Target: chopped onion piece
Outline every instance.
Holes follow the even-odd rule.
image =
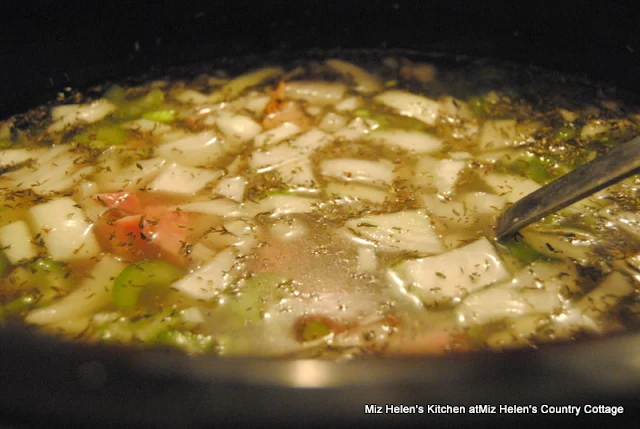
[[[378,95],[374,97],[374,101],[385,105],[395,110],[400,115],[414,118],[419,120],[428,125],[434,125],[438,116],[439,108],[439,103],[426,97],[399,90],[390,90]]]
[[[489,288],[473,294],[464,299],[456,311],[459,322],[462,326],[479,325],[506,319],[520,317],[532,314],[549,314],[562,310],[563,304],[560,293],[560,285],[548,286],[543,289],[528,289],[516,290],[498,286]]]
[[[223,196],[237,202],[242,202],[244,198],[245,189],[248,182],[246,178],[241,176],[234,176],[232,177],[226,177],[220,180],[217,184],[215,188],[215,192],[219,195]]]
[[[34,258],[38,255],[38,249],[33,243],[34,236],[27,223],[23,220],[18,220],[0,228],[0,248],[11,264],[17,265],[27,260]]]
[[[398,148],[420,154],[431,153],[436,152],[441,150],[443,143],[441,139],[433,135],[417,131],[409,131],[397,129],[395,130],[375,130],[368,134],[366,138],[371,141],[378,141],[393,148]]]
[[[164,167],[158,176],[148,185],[147,189],[154,192],[160,192],[184,195],[193,195],[204,188],[207,184],[219,178],[223,173],[220,171],[214,171],[206,169],[182,166],[176,163],[172,163]]]
[[[372,131],[378,128],[379,126],[378,122],[370,119],[355,118],[344,128],[334,133],[334,137],[337,138],[347,140],[355,140]]]
[[[382,84],[379,79],[356,65],[339,59],[331,59],[324,61],[328,66],[345,77],[352,79],[355,85],[356,91],[363,93],[371,93],[382,90],[383,88]]]
[[[235,98],[246,89],[250,88],[270,79],[277,77],[283,73],[283,69],[279,67],[266,67],[239,76],[233,79],[217,91],[209,96],[209,101],[216,103],[226,100],[230,100]]]
[[[363,100],[361,98],[354,96],[345,98],[334,106],[335,110],[339,112],[352,111],[358,108],[363,104]]]
[[[259,114],[263,112],[270,100],[270,96],[253,96],[249,97],[244,107],[246,109],[250,111],[255,114]]]
[[[210,102],[210,97],[198,91],[190,89],[183,89],[179,91],[175,91],[172,95],[175,99],[182,103],[189,104],[205,104]]]
[[[386,186],[390,186],[394,180],[394,165],[388,160],[372,161],[353,158],[340,158],[325,160],[320,163],[320,167],[321,173],[325,176],[347,181],[352,181]]]
[[[257,202],[249,202],[245,203],[245,207],[250,214],[254,216],[259,214],[268,213],[274,217],[291,214],[300,213],[309,213],[313,211],[318,203],[318,199],[288,194],[273,194]]]
[[[141,160],[133,164],[123,168],[116,166],[110,167],[111,171],[105,169],[96,175],[96,179],[100,192],[111,192],[125,190],[137,190],[142,189],[152,180],[156,177],[166,163],[165,159],[159,158],[150,158],[152,159]]]
[[[405,261],[398,264],[390,270],[390,278],[394,286],[402,293],[408,296],[414,296],[424,303],[430,305],[448,302],[455,302],[468,294],[495,283],[507,280],[510,276],[498,254],[489,240],[483,237],[467,245],[439,255]]]
[[[121,262],[109,255],[104,255],[84,278],[78,287],[68,295],[48,306],[31,311],[25,318],[27,323],[46,325],[74,319],[80,316],[91,315],[112,303],[112,290],[115,277],[126,267],[125,263]]]
[[[376,254],[374,248],[361,246],[357,250],[357,264],[359,272],[366,273],[375,272],[378,266]]]
[[[215,297],[221,291],[231,284],[237,277],[232,269],[236,263],[236,253],[231,249],[226,249],[217,254],[212,261],[195,271],[189,274],[172,284],[172,287],[179,291],[196,299],[209,300]]]
[[[312,104],[323,106],[337,103],[343,96],[347,89],[346,84],[337,82],[311,81],[295,81],[286,83],[285,90],[285,95],[291,99],[305,101]]]
[[[635,289],[634,285],[629,278],[620,272],[614,271],[598,284],[598,286],[583,297],[576,303],[576,308],[584,314],[595,319],[608,315],[611,309],[619,303],[624,297],[634,293]]]
[[[338,131],[342,129],[346,126],[347,122],[347,118],[341,115],[337,114],[333,112],[329,112],[324,115],[318,124],[318,128],[326,132],[331,133]]]
[[[443,252],[444,248],[433,228],[429,217],[423,210],[406,210],[398,212],[376,215],[371,215],[349,220],[345,223],[345,227],[356,241],[373,246],[382,251],[412,251],[427,254],[435,254]]]
[[[116,110],[116,105],[105,99],[101,99],[85,104],[73,104],[54,107],[51,112],[54,122],[48,128],[48,132],[56,132],[61,131],[71,125],[75,125],[79,123],[83,123],[87,124],[97,122]]]
[[[35,149],[20,148],[14,149],[0,150],[0,168],[4,168],[13,166],[21,164],[35,158],[36,159],[43,155],[46,151],[46,149]]]
[[[386,191],[365,185],[353,183],[330,182],[325,186],[325,191],[328,196],[340,202],[347,203],[351,203],[359,200],[363,200],[378,204],[383,204],[391,195]]]
[[[484,192],[469,192],[464,194],[461,198],[467,210],[469,210],[475,217],[487,215],[498,215],[506,205],[505,199],[497,195]]]
[[[82,165],[86,162],[83,154],[75,153],[70,145],[60,145],[54,148],[50,149],[33,163],[13,171],[3,174],[0,179],[10,181],[16,189],[29,189],[40,195],[65,191],[83,180],[94,171],[94,166]]]
[[[257,233],[256,226],[245,220],[233,220],[223,224],[221,228],[212,228],[201,240],[205,245],[214,249],[226,248],[232,246],[245,253],[249,251],[258,244]]]
[[[446,228],[454,230],[458,230],[471,227],[475,224],[476,218],[470,213],[462,202],[448,200],[443,197],[436,194],[424,194],[423,199],[426,209],[432,216],[436,220]]]
[[[262,126],[248,116],[240,115],[225,114],[218,117],[216,121],[216,124],[222,133],[228,138],[240,141],[242,142],[247,141],[253,138],[262,131]]]
[[[497,173],[489,173],[483,176],[484,179],[497,195],[503,198],[510,203],[514,203],[518,200],[540,188],[541,185],[530,179],[519,176]]]
[[[515,119],[501,119],[497,120],[487,120],[483,125],[479,135],[478,148],[485,151],[495,151],[509,147],[522,145],[531,141],[532,136],[539,126],[535,123],[531,122],[518,124]]]
[[[157,155],[168,160],[175,161],[185,166],[194,167],[204,166],[216,162],[220,156],[225,154],[229,150],[221,139],[214,133],[210,131],[205,131],[198,134],[192,135],[167,143],[159,145],[156,150]]]
[[[90,258],[96,256],[100,253],[100,248],[93,231],[93,226],[73,199],[66,197],[60,197],[45,203],[37,204],[29,209],[29,218],[34,230],[43,240],[47,250],[52,259],[59,261],[66,261]]]
[[[122,124],[122,128],[132,130],[141,133],[148,133],[154,135],[161,135],[170,132],[173,128],[169,125],[159,122],[147,119],[143,118],[131,121]]]
[[[312,163],[307,156],[296,161],[282,165],[274,169],[279,175],[281,180],[288,186],[290,190],[294,190],[302,192],[314,192],[318,186],[313,172]]]
[[[240,204],[226,199],[220,198],[212,200],[192,202],[170,207],[170,211],[181,210],[186,212],[190,212],[206,214],[217,215],[225,217],[245,217],[247,214]]]
[[[284,122],[276,127],[255,136],[254,141],[254,147],[261,147],[267,145],[272,145],[280,142],[300,133],[302,131],[300,127],[291,122]]]

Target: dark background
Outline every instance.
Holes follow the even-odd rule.
[[[191,62],[221,56],[280,50],[304,50],[310,48],[332,48],[389,47],[455,52],[513,60],[571,72],[585,73],[598,80],[612,81],[640,93],[640,34],[633,2],[497,0],[470,1],[346,0],[292,0],[128,1],[54,0],[32,1],[3,0],[0,5],[0,94],[4,102],[0,107],[0,117],[23,110],[68,85],[76,86],[139,73],[151,66]]]

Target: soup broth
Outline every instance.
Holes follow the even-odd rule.
[[[202,67],[198,73],[175,73],[153,80],[113,83],[60,95],[60,100],[0,122],[0,300],[3,319],[70,340],[177,349],[190,354],[246,355],[345,358],[367,355],[425,355],[537,345],[633,329],[638,324],[640,264],[639,177],[632,177],[525,228],[513,238],[498,242],[493,235],[497,216],[507,205],[640,133],[640,110],[634,101],[611,88],[579,79],[510,64],[390,55],[364,60],[327,57],[268,64],[243,70]]]

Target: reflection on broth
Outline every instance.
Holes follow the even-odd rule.
[[[639,260],[638,180],[635,176],[527,227],[513,239],[498,243],[493,238],[496,217],[507,205],[640,132],[640,109],[611,89],[533,69],[471,61],[429,61],[389,56],[353,62],[334,58],[296,61],[233,72],[208,68],[195,77],[166,78],[133,84],[108,84],[0,122],[0,299],[3,317],[67,339],[149,347],[176,348],[190,354],[248,355],[347,358],[365,355],[428,355],[473,350],[531,346],[630,329],[637,324]]]

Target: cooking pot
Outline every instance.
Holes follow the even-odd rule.
[[[598,418],[611,425],[637,417],[640,394],[640,334],[631,333],[533,349],[422,358],[368,359],[350,362],[241,358],[187,357],[178,353],[65,343],[22,328],[5,324],[0,330],[0,423],[10,427],[180,428],[254,425],[339,426],[348,424],[457,426],[539,426],[541,418],[557,424],[559,418],[581,426]],[[5,22],[0,28],[0,118],[50,100],[66,91],[174,65],[265,53],[306,52],[339,48],[380,50],[394,48],[496,58],[582,75],[640,93],[640,46],[634,9],[612,3],[486,0],[475,2],[382,0],[305,2],[286,0],[191,2],[167,1],[155,3],[113,0],[108,2],[67,1],[3,2],[0,13]],[[580,415],[556,414],[549,404],[581,406]],[[624,413],[612,416],[612,408],[587,408],[604,412],[586,415],[587,406],[621,406]],[[413,413],[396,413],[386,405],[416,406]],[[509,405],[530,405],[528,414],[510,412]],[[484,414],[469,414],[471,405],[486,405]]]

